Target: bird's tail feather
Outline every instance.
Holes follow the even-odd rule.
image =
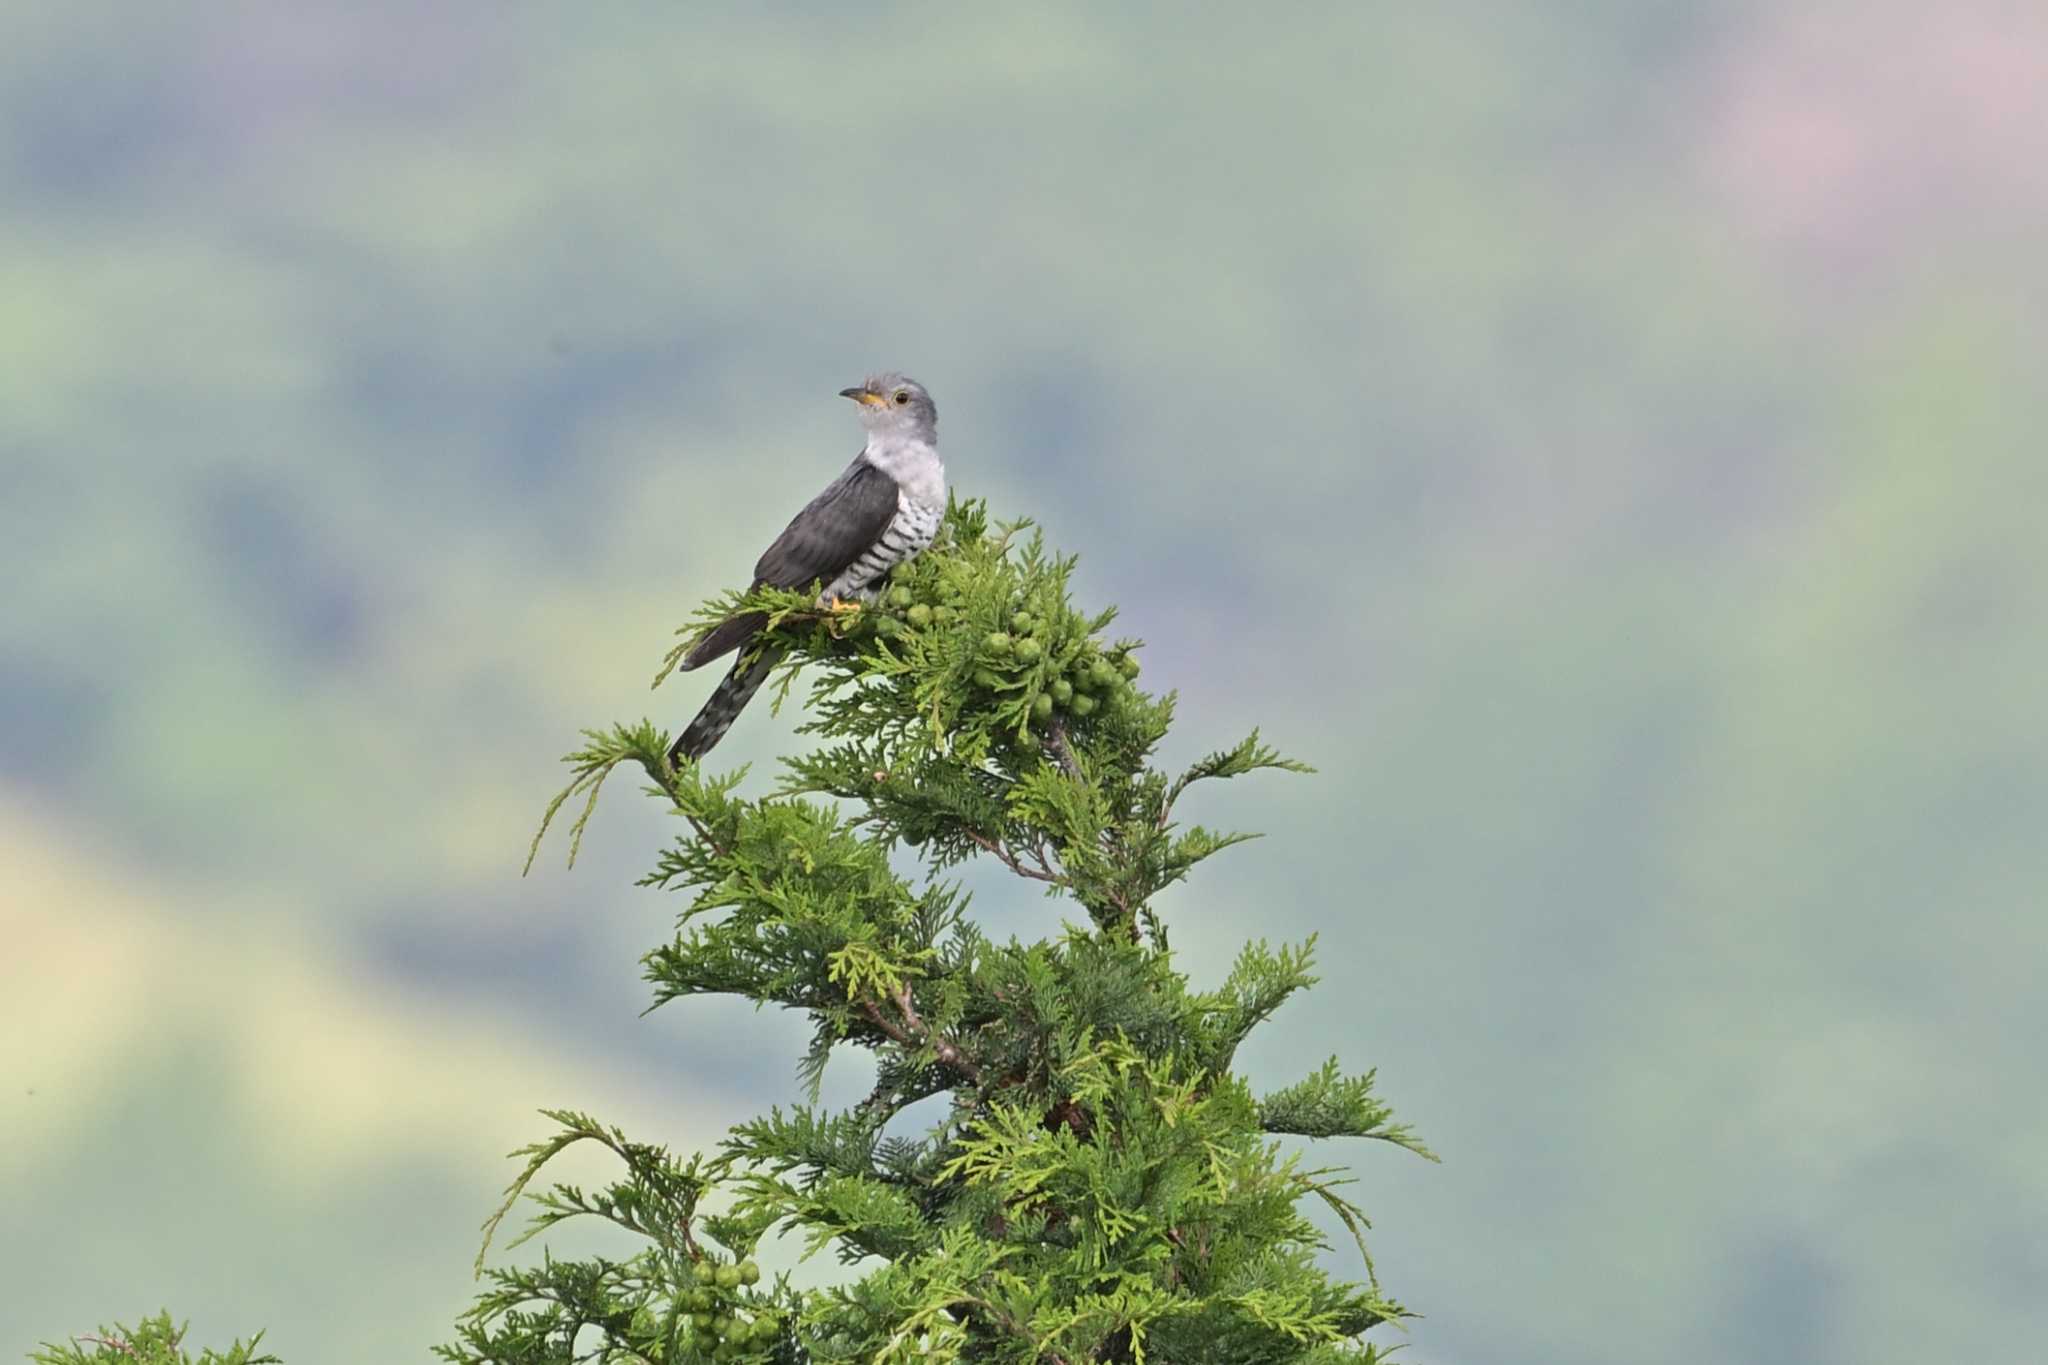
[[[720,741],[738,716],[766,680],[784,651],[771,648],[753,656],[744,650],[690,723],[672,745],[669,754],[671,765],[680,765],[685,759],[700,759]]]
[[[767,618],[764,613],[753,612],[731,617],[712,629],[692,645],[679,662],[679,668],[685,671],[695,669],[745,644],[767,624]]]

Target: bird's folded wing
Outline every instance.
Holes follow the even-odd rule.
[[[898,485],[888,474],[865,459],[858,459],[798,514],[756,563],[755,584],[797,589],[816,581],[828,583],[882,538],[898,510]]]
[[[754,587],[802,588],[814,583],[828,584],[884,536],[898,509],[898,486],[887,473],[859,457],[838,478],[799,512],[760,558],[755,569]],[[682,669],[694,669],[739,647],[766,623],[760,613],[749,613],[723,621],[694,646],[680,662]]]

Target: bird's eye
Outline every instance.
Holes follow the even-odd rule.
[[[894,396],[895,403],[900,406],[907,405],[910,401],[910,394],[906,391],[897,391]]]

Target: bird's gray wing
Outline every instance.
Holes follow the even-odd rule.
[[[838,478],[801,510],[757,561],[753,587],[802,588],[815,582],[828,583],[883,537],[898,508],[898,486],[887,473],[859,457]],[[694,669],[739,647],[765,624],[760,613],[746,613],[723,622],[696,644],[680,662],[682,669]]]
[[[828,583],[882,538],[898,509],[899,488],[892,477],[865,459],[857,459],[838,478],[799,512],[760,558],[755,569],[755,586],[802,588],[815,580]]]

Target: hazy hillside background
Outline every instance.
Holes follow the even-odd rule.
[[[1278,1084],[1335,1051],[1366,1065],[1446,1163],[1352,1150],[1388,1288],[1425,1314],[1403,1359],[1423,1364],[2020,1361],[2048,1335],[2048,726],[2048,449],[2048,13],[1999,3],[928,6],[443,3],[313,0],[163,5],[0,2],[0,1323],[0,1354],[168,1303],[211,1340],[263,1326],[293,1365],[420,1359],[467,1299],[475,1231],[545,1103],[581,1106],[688,1147],[789,1092],[800,1029],[748,1011],[678,1005],[644,1020],[634,956],[663,936],[675,904],[631,885],[668,829],[623,786],[600,815],[579,870],[515,874],[577,727],[650,713],[680,725],[709,683],[644,689],[674,622],[725,585],[858,443],[837,387],[888,364],[933,387],[956,486],[1042,520],[1185,701],[1177,758],[1259,725],[1322,774],[1241,784],[1199,814],[1272,832],[1170,900],[1188,968],[1211,975],[1248,935],[1320,935],[1328,985],[1284,1015],[1250,1064]],[[1054,908],[990,882],[981,908],[1009,930],[1041,932]],[[766,760],[789,728],[752,714],[719,756]]]

